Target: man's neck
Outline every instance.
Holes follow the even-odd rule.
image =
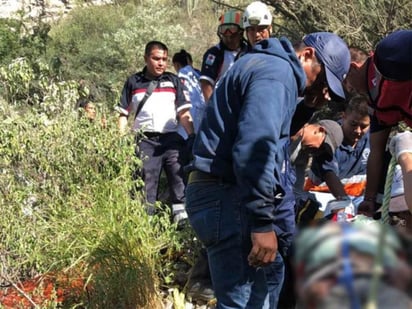
[[[357,144],[358,141],[351,141],[344,138],[343,142],[341,143],[346,146],[352,146],[350,147],[355,148]]]
[[[157,76],[156,76],[152,74],[146,69],[144,71],[144,77],[149,80],[154,80],[159,78],[160,76],[161,75]]]

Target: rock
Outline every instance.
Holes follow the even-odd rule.
[[[10,18],[17,15],[18,11],[23,10],[26,17],[30,17],[34,18],[39,16],[43,12],[42,3],[44,3],[45,7],[44,14],[46,17],[46,19],[55,19],[60,17],[68,12],[76,6],[75,0],[30,0],[26,1],[18,0],[0,0],[0,18]],[[113,0],[93,0],[83,5],[100,5],[113,3]]]

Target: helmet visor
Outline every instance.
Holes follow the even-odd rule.
[[[239,33],[241,30],[241,28],[236,24],[223,24],[218,26],[218,33],[225,36],[232,35]]]
[[[261,18],[259,17],[249,17],[248,19],[248,23],[252,26],[257,26],[261,24]]]

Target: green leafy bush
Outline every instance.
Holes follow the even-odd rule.
[[[20,35],[19,30],[21,26],[20,22],[12,19],[0,19],[0,65],[5,64],[17,57],[19,48]]]
[[[164,212],[155,217],[147,217],[142,199],[138,194],[135,200],[130,198],[130,190],[134,185],[143,185],[132,180],[132,170],[140,163],[134,155],[134,144],[132,136],[120,137],[114,119],[110,118],[106,128],[102,128],[99,122],[92,123],[72,110],[62,110],[51,119],[33,109],[17,113],[18,107],[11,107],[1,100],[0,143],[0,206],[3,212],[0,221],[1,237],[0,256],[2,282],[17,282],[40,274],[69,272],[73,270],[81,274],[89,293],[77,297],[76,301],[94,308],[156,308],[159,304],[159,283],[173,271],[165,266],[165,253],[170,254],[180,248],[179,239],[169,217],[170,213]]]
[[[62,81],[52,71],[44,61],[40,60],[34,63],[26,58],[16,58],[7,66],[0,67],[0,80],[4,93],[4,97],[10,104],[23,106],[33,105],[42,112],[49,115],[53,115],[65,109],[69,109],[74,105],[80,94],[79,89],[79,83],[75,81]]]

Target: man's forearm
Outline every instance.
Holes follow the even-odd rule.
[[[370,152],[367,163],[367,182],[365,192],[365,199],[374,200],[378,193],[380,182],[384,173],[383,167],[384,165],[384,155],[387,141],[390,131],[390,127],[389,129],[376,132],[370,134]]]
[[[331,172],[327,172],[324,176],[325,181],[330,191],[334,196],[337,199],[341,199],[347,196],[346,191],[345,193],[344,187],[340,180],[336,175],[335,173]]]
[[[180,123],[183,127],[188,135],[195,133],[194,131],[193,120],[189,110],[185,110],[179,114],[179,121]]]

